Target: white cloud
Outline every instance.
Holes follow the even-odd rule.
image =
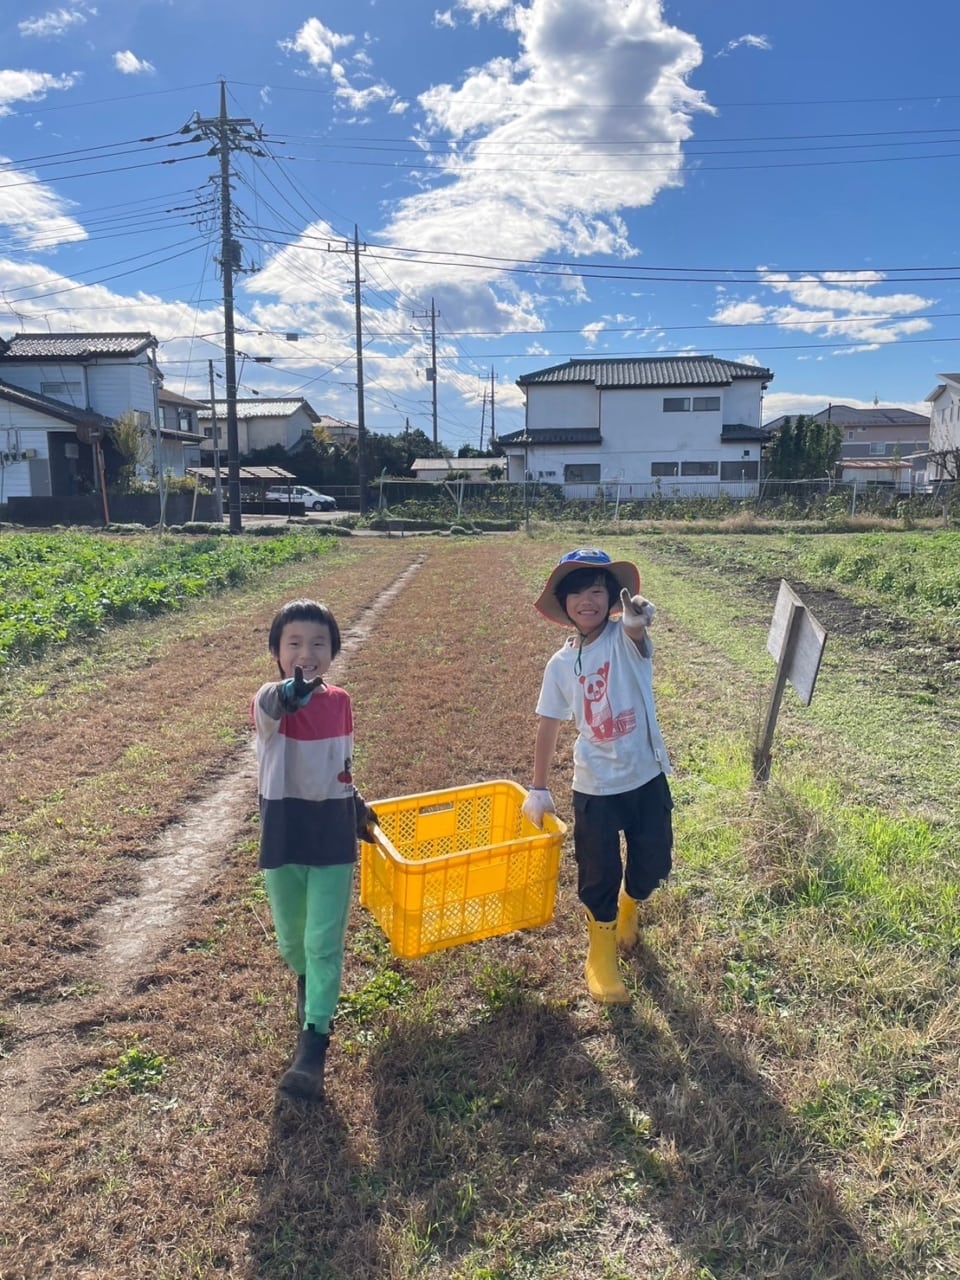
[[[335,86],[335,98],[338,104],[355,112],[361,112],[380,102],[393,104],[397,93],[383,81],[364,84],[353,83],[344,64],[337,56],[337,51],[354,43],[355,35],[337,33],[328,28],[318,18],[311,18],[306,21],[293,38],[279,42],[279,47],[288,53],[304,54],[314,71],[329,75]],[[371,81],[372,60],[364,50],[358,50],[351,59],[359,79]]]
[[[43,72],[27,70],[0,70],[0,116],[10,114],[12,104],[19,101],[30,102],[41,100],[52,90],[65,90],[71,88],[80,78],[79,73],[68,73],[58,76]]]
[[[97,10],[93,8],[89,9],[84,6],[70,8],[63,7],[49,12],[37,18],[25,19],[18,23],[18,32],[24,37],[51,38],[62,36],[73,27],[85,24],[88,16],[96,16]]]
[[[586,344],[590,347],[595,347],[598,338],[605,328],[605,323],[601,321],[597,321],[586,324],[581,330],[581,334]]]
[[[446,27],[451,29],[455,28],[457,24],[454,15],[450,9],[445,11],[435,11],[433,18],[434,25],[437,27]]]
[[[883,273],[875,271],[851,272],[830,272],[796,275],[759,268],[760,279],[773,294],[786,295],[789,300],[782,304],[763,302],[755,298],[723,302],[710,317],[715,323],[776,325],[791,333],[838,339],[844,343],[844,349],[834,354],[852,354],[933,328],[931,322],[914,314],[931,308],[936,300],[916,294],[869,292],[887,281]]]
[[[767,36],[763,35],[746,34],[729,42],[714,56],[723,57],[740,47],[748,47],[768,51],[773,47]]]
[[[311,65],[316,69],[333,67],[336,51],[351,44],[356,38],[352,35],[342,35],[329,30],[318,18],[309,18],[292,39],[279,42],[280,47],[286,51],[305,54]]]
[[[33,250],[51,250],[61,243],[86,239],[86,233],[83,227],[66,213],[69,203],[56,196],[50,188],[33,180],[34,175],[27,171],[3,170],[0,174],[0,224],[7,227],[11,236]],[[4,157],[0,157],[0,164],[8,163]]]
[[[453,10],[462,11],[467,14],[472,25],[477,26],[481,19],[492,20],[500,14],[505,14],[504,26],[512,27],[516,17],[516,11],[519,6],[515,5],[515,0],[456,0]]]
[[[155,71],[155,67],[148,61],[140,59],[132,52],[127,50],[114,53],[113,58],[115,68],[124,75],[151,74]]]
[[[528,7],[474,4],[473,14],[505,12],[517,33],[516,56],[495,58],[472,70],[457,84],[437,84],[419,98],[426,119],[418,137],[424,149],[423,190],[398,202],[380,235],[391,243],[418,246],[442,258],[442,248],[473,254],[481,244],[488,254],[535,260],[547,254],[628,256],[634,253],[620,210],[650,205],[665,188],[683,184],[682,144],[691,134],[692,113],[711,109],[685,79],[702,59],[696,38],[664,22],[658,5],[606,0],[532,0]],[[394,268],[404,289],[419,296],[442,280],[465,298],[494,284],[509,294],[512,286],[492,262],[486,269],[468,268],[446,257],[443,268],[412,260]],[[539,278],[535,287],[555,294],[559,287],[585,297],[583,283],[557,273],[553,279]]]

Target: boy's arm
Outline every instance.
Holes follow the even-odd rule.
[[[539,716],[535,741],[533,782],[521,808],[522,814],[535,825],[542,828],[544,814],[557,812],[548,784],[549,771],[555,753],[562,721],[549,717]]]
[[[620,593],[620,602],[622,613],[622,625],[625,634],[634,644],[642,656],[651,657],[652,648],[647,635],[647,628],[652,624],[656,611],[656,606],[640,595],[631,596],[625,587]]]
[[[533,789],[547,790],[550,768],[555,754],[560,731],[563,722],[558,719],[541,716],[538,720],[534,751]]]

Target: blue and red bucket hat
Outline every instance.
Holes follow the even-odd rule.
[[[640,576],[636,565],[625,561],[612,561],[607,553],[598,549],[580,548],[563,555],[549,576],[541,594],[535,602],[536,609],[546,618],[559,624],[569,626],[573,625],[564,611],[556,594],[556,588],[569,573],[582,568],[595,568],[598,572],[609,571],[621,588],[626,588],[631,596],[640,593]],[[611,600],[611,612],[619,608],[619,599]]]

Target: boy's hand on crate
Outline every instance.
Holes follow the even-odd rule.
[[[355,798],[356,820],[356,834],[358,839],[367,843],[375,843],[372,829],[380,824],[376,812],[358,794]]]
[[[544,814],[556,814],[555,805],[551,793],[548,788],[530,788],[521,807],[522,814],[535,826],[542,829]]]
[[[620,599],[622,614],[622,625],[628,636],[632,638],[642,638],[645,631],[652,623],[656,612],[655,605],[640,595],[631,596],[625,587],[621,592]]]

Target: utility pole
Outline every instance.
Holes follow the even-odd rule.
[[[434,446],[438,446],[437,378],[436,343],[436,314],[434,299],[431,297],[431,307],[429,316],[431,323],[431,365],[426,372],[427,379],[432,383],[432,418],[433,440]],[[415,315],[415,319],[426,319],[428,315]]]
[[[213,362],[211,358],[208,362],[211,411],[211,418],[213,449],[215,500],[218,523],[222,522],[223,510],[219,437],[219,424],[217,414],[214,378]]]
[[[357,391],[359,511],[361,515],[365,514],[367,506],[366,495],[366,467],[365,414],[362,347],[362,320],[359,257],[360,252],[357,223],[355,224],[354,245],[355,320],[356,338]]]
[[[220,81],[220,108],[218,118],[201,118],[195,115],[179,132],[186,133],[197,131],[199,138],[211,139],[214,144],[209,153],[219,155],[220,167],[219,177],[221,224],[221,247],[220,262],[223,285],[225,380],[227,412],[228,492],[229,500],[230,533],[238,533],[242,531],[237,408],[237,385],[234,314],[234,273],[242,270],[241,244],[233,235],[230,174],[231,153],[238,150],[261,156],[265,153],[251,145],[262,139],[262,132],[249,118],[231,118],[227,116],[225,81]]]
[[[491,366],[490,383],[490,442],[492,447],[496,439],[495,420],[495,370]]]
[[[355,223],[353,243],[345,242],[342,249],[328,249],[332,252],[353,253],[354,261],[355,330],[357,381],[357,402],[358,436],[357,446],[358,462],[359,508],[361,515],[367,511],[366,474],[366,441],[362,335],[362,308],[360,270],[359,262],[361,247],[359,241],[358,228]]]
[[[481,422],[480,431],[479,450],[482,454],[483,448],[483,440],[484,432],[487,391],[486,387],[484,385],[481,410]]]

